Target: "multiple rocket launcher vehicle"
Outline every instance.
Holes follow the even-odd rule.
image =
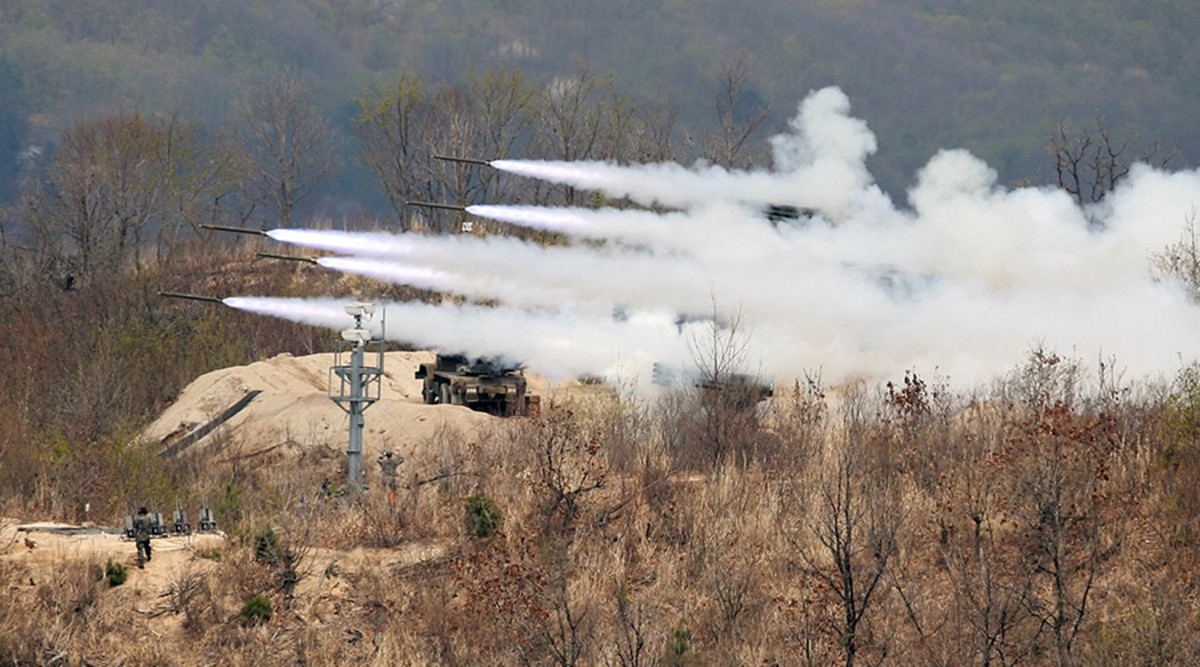
[[[422,398],[426,404],[462,405],[475,410],[501,416],[526,415],[536,411],[540,403],[540,397],[528,393],[526,379],[520,365],[505,365],[496,360],[482,358],[471,360],[461,355],[438,355],[434,362],[419,365],[414,378],[423,380]],[[220,304],[224,305],[224,301],[217,297],[185,293],[160,291],[159,296]],[[250,235],[269,236],[262,230],[222,225],[200,225],[207,230]],[[261,258],[303,262],[319,266],[316,258],[256,251],[256,256]],[[441,207],[462,210],[466,208],[444,205]]]
[[[520,365],[504,365],[490,359],[468,359],[463,355],[439,355],[433,363],[420,364],[414,378],[423,380],[423,401],[428,404],[455,404],[502,416],[523,415],[537,411],[539,397],[527,393],[526,382]],[[739,391],[750,398],[748,408],[773,395],[772,383],[737,374],[734,379]],[[762,212],[772,224],[812,217],[815,212],[789,205],[768,204]],[[223,225],[207,224],[200,227],[216,231],[269,237],[265,230]],[[320,265],[316,258],[256,251],[256,257]],[[466,213],[467,206],[432,202],[406,201],[406,205]],[[160,291],[159,296],[223,304],[221,298],[194,294]],[[492,167],[491,161],[472,158],[432,155],[434,159],[458,163]],[[665,373],[661,364],[655,364],[654,384],[665,385],[674,383],[673,372]],[[710,383],[696,382],[697,386],[707,393],[714,390]]]

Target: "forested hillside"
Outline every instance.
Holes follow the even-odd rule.
[[[374,0],[198,3],[7,1],[0,6],[0,196],[10,200],[56,145],[58,134],[80,119],[116,110],[184,111],[214,131],[266,80],[288,66],[311,79],[321,110],[339,132],[339,170],[321,187],[326,210],[345,213],[348,199],[377,214],[387,210],[378,189],[366,187],[351,129],[356,95],[406,70],[431,85],[462,83],[470,73],[496,66],[521,69],[536,82],[574,71],[582,62],[599,75],[611,75],[624,96],[663,115],[677,105],[677,157],[689,161],[704,154],[698,136],[718,125],[720,80],[731,62],[746,68],[739,113],[752,115],[763,105],[771,111],[762,133],[780,126],[810,88],[840,85],[881,140],[873,171],[888,191],[902,195],[916,169],[941,147],[966,147],[990,162],[1007,182],[1048,180],[1043,144],[1057,118],[1088,125],[1097,113],[1133,134],[1183,149],[1175,164],[1194,164],[1200,151],[1200,135],[1188,118],[1200,92],[1200,48],[1192,41],[1200,22],[1200,7],[1186,2],[1143,3],[1117,0],[1049,4],[1023,0],[999,5],[928,0],[737,3],[607,3],[519,1],[457,2]]]

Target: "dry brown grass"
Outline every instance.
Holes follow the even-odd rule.
[[[395,505],[378,489],[357,498],[316,499],[320,479],[338,476],[339,457],[303,457],[209,467],[192,492],[215,494],[232,482],[242,485],[239,519],[218,554],[194,552],[152,586],[140,574],[115,589],[94,579],[95,559],[62,559],[49,569],[11,560],[1,561],[0,651],[6,661],[45,664],[112,663],[143,664],[821,664],[857,662],[903,664],[1033,663],[1180,664],[1195,660],[1200,618],[1195,605],[1196,549],[1171,540],[1160,493],[1147,489],[1153,439],[1120,420],[1146,418],[1134,409],[1115,415],[1101,446],[1093,447],[1098,415],[1085,405],[1054,414],[997,396],[958,398],[925,410],[897,410],[893,394],[866,389],[826,407],[822,392],[798,387],[762,426],[776,444],[757,457],[730,458],[695,470],[682,469],[664,439],[672,425],[648,406],[611,399],[544,407],[570,421],[554,434],[567,440],[551,459],[538,456],[553,422],[509,421],[473,433],[444,430],[405,463]],[[1053,436],[1085,444],[1071,452],[1100,457],[1062,468],[1075,475],[1104,470],[1108,477],[1089,480],[1097,512],[1078,518],[1101,531],[1098,541],[1077,530],[1062,533],[1074,563],[1094,549],[1088,602],[1069,645],[1057,644],[1045,621],[1052,598],[1022,490],[1035,452]],[[872,596],[859,599],[854,656],[847,652],[846,605],[837,555],[821,540],[832,528],[827,495],[844,465],[856,499],[847,517],[858,523],[846,564],[862,582],[879,573]],[[290,590],[254,552],[254,536],[269,526],[296,552],[296,580]],[[481,540],[467,531],[465,498],[485,493],[505,514],[498,533]],[[268,622],[254,626],[239,615],[244,600],[261,593],[276,609]],[[562,479],[603,483],[550,488],[545,467],[561,466]],[[1068,579],[1070,602],[1083,592],[1082,568]],[[570,509],[553,497],[577,489]]]

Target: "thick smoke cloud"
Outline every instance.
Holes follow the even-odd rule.
[[[1015,367],[1035,345],[1090,361],[1113,361],[1133,376],[1168,374],[1200,354],[1200,310],[1178,284],[1153,280],[1152,255],[1177,240],[1200,199],[1200,173],[1168,173],[1140,164],[1102,204],[1081,209],[1067,193],[1051,188],[1002,188],[991,168],[964,150],[942,150],[917,175],[905,208],[897,206],[875,186],[864,164],[877,145],[865,122],[850,115],[849,101],[839,89],[812,92],[785,133],[771,139],[774,169],[740,172],[707,165],[630,165],[503,160],[490,163],[496,169],[676,210],[566,209],[486,205],[468,207],[471,214],[535,228],[559,231],[585,243],[544,247],[511,238],[290,230],[269,232],[277,240],[341,254],[320,260],[325,267],[500,303],[499,307],[409,304],[388,305],[388,337],[423,346],[525,361],[533,370],[561,377],[586,372],[648,376],[651,362],[685,363],[690,343],[709,334],[710,325],[690,320],[708,314],[723,322],[740,317],[751,348],[747,369],[786,378],[817,369],[831,382],[854,376],[895,377],[907,370],[938,372],[962,384],[984,381]],[[339,300],[308,301],[262,298],[226,300],[235,307],[335,328],[349,326]],[[770,221],[764,211],[771,203],[810,210],[798,220]]]

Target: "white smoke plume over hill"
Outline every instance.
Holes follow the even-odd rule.
[[[326,267],[500,303],[497,307],[392,303],[387,308],[387,337],[450,351],[523,360],[534,370],[556,376],[613,371],[648,376],[651,361],[686,362],[690,340],[707,335],[707,323],[678,321],[716,312],[719,321],[739,316],[750,338],[749,371],[765,370],[782,379],[820,368],[827,381],[856,376],[895,378],[906,370],[943,375],[962,384],[987,380],[1016,366],[1035,345],[1087,361],[1112,360],[1130,376],[1169,374],[1200,354],[1200,310],[1177,283],[1154,281],[1151,256],[1179,238],[1200,199],[1200,175],[1195,171],[1169,173],[1139,164],[1102,204],[1082,210],[1067,193],[1051,188],[1001,188],[989,166],[963,150],[943,150],[918,173],[906,209],[896,205],[873,184],[864,162],[876,149],[876,140],[863,121],[850,116],[849,100],[838,88],[814,91],[802,104],[788,132],[772,138],[774,169],[742,172],[705,165],[630,165],[504,160],[489,163],[497,169],[674,209],[670,212],[479,205],[467,209],[474,215],[562,233],[589,243],[544,247],[510,238],[290,230],[270,231],[273,239],[344,254],[319,260]],[[230,306],[336,328],[350,325],[337,300],[227,299]],[[769,204],[805,209],[799,220],[770,221],[764,211]]]

